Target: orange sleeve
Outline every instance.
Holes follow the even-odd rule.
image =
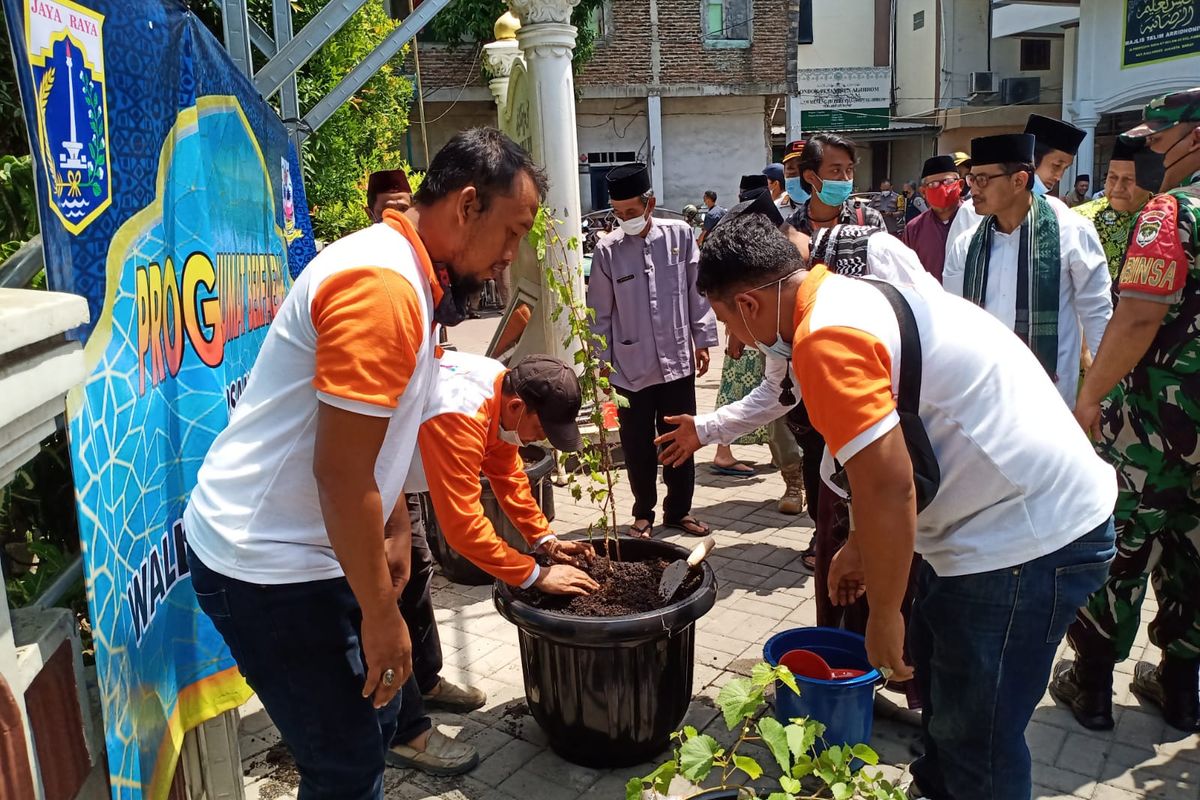
[[[413,286],[395,271],[374,267],[361,267],[338,272],[322,282],[315,292],[310,311],[317,338],[315,371],[313,385],[319,394],[348,410],[386,417],[397,405],[413,374],[425,336],[421,302]]]
[[[1188,261],[1181,234],[1179,200],[1171,194],[1162,194],[1152,198],[1139,214],[1119,278],[1120,292],[1132,291],[1141,296],[1170,297],[1179,293],[1184,287],[1188,271]]]
[[[501,538],[485,515],[481,502],[480,474],[483,465],[487,434],[487,420],[455,413],[447,413],[432,418],[422,424],[417,438],[435,515],[444,538],[451,547],[490,575],[511,585],[520,586],[534,573],[536,566],[533,557],[518,552]]]
[[[892,392],[891,357],[882,342],[864,331],[846,327],[829,327],[820,329],[801,338],[793,355],[793,364],[803,399],[813,426],[822,435],[835,458],[851,442],[896,411],[896,403]]]
[[[482,466],[483,473],[488,479],[501,508],[529,545],[533,548],[543,538],[551,533],[548,521],[533,497],[529,481],[524,469],[524,463],[516,446],[497,440],[489,443]]]

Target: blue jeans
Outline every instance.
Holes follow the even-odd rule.
[[[1031,761],[1024,732],[1046,687],[1055,653],[1077,611],[1103,583],[1115,553],[1113,523],[1111,519],[1060,550],[1021,565],[983,573],[951,577],[939,577],[926,562],[922,566],[907,639],[923,706],[922,720],[925,755],[914,762],[910,770],[923,795],[931,800],[1029,800],[1032,793]]]
[[[301,777],[298,800],[382,800],[386,750],[393,742],[407,743],[430,727],[430,719],[422,714],[420,691],[411,677],[390,704],[377,711],[362,694],[366,673],[360,645],[361,611],[345,578],[281,585],[257,585],[236,580],[209,570],[189,547],[188,561],[199,604],[226,642],[243,676],[256,692],[294,758]]]

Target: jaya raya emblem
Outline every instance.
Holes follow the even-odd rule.
[[[79,234],[109,206],[111,199],[111,182],[102,32],[104,17],[69,0],[30,0],[26,6],[25,33],[38,117],[35,145],[46,176],[48,204],[71,234]]]

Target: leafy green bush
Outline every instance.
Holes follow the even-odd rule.
[[[38,233],[39,226],[34,178],[30,156],[2,155],[0,159],[0,262],[7,258],[26,242]]]
[[[870,766],[878,765],[879,757],[867,744],[831,745],[817,752],[826,726],[812,719],[796,719],[786,726],[764,712],[766,688],[779,681],[796,693],[800,691],[790,670],[761,663],[753,667],[751,677],[733,679],[720,690],[717,702],[729,730],[740,728],[738,740],[726,750],[714,738],[688,726],[672,736],[678,743],[673,758],[645,777],[629,779],[626,789],[627,800],[640,800],[647,789],[665,797],[676,774],[695,784],[703,784],[716,770],[719,778],[716,788],[737,788],[741,779],[757,781],[767,772],[757,760],[738,751],[748,742],[762,742],[779,767],[778,790],[772,790],[765,800],[815,800],[822,797],[837,800],[905,800],[906,793],[866,766],[856,770],[857,762]],[[754,789],[742,788],[745,798],[758,798]]]

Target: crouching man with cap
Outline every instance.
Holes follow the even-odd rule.
[[[935,800],[1029,800],[1032,793],[1031,759],[1024,732],[1046,686],[1056,649],[1077,609],[1103,581],[1114,552],[1112,511],[1117,492],[1113,470],[1096,455],[1030,350],[990,314],[941,290],[930,277],[903,286],[843,277],[820,265],[808,271],[784,234],[759,215],[743,215],[718,225],[701,254],[697,282],[720,319],[743,341],[770,342],[788,354],[812,424],[843,468],[856,528],[831,565],[828,591],[842,601],[867,593],[870,605],[866,631],[867,659],[887,677],[916,680],[921,698],[925,754],[910,767],[921,796]],[[906,626],[901,612],[914,550],[924,556],[907,636],[911,666],[904,661]]]
[[[536,586],[546,593],[583,595],[599,587],[579,566],[594,558],[593,546],[585,542],[559,542],[533,497],[518,447],[545,439],[559,452],[578,452],[582,442],[576,419],[582,403],[579,380],[568,364],[545,355],[527,355],[510,370],[496,359],[448,350],[440,358],[437,388],[424,412],[418,440],[422,468],[405,490],[429,492],[437,522],[448,544],[491,576],[517,587]],[[554,564],[542,568],[532,556],[513,549],[496,532],[481,505],[480,474],[486,476],[501,508],[533,549],[546,555]],[[419,485],[422,471],[426,486]]]

